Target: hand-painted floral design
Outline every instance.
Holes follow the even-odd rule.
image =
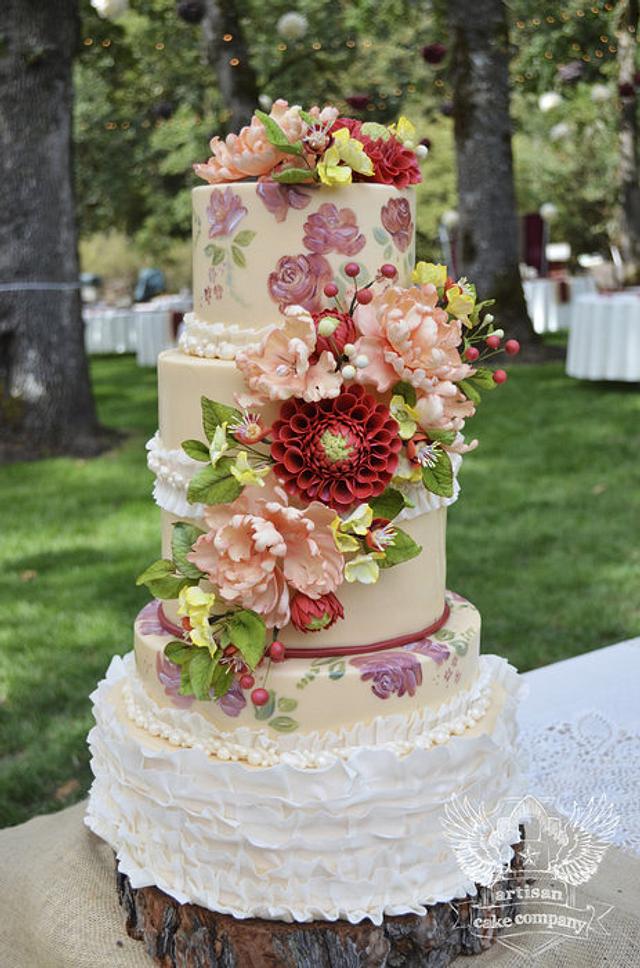
[[[336,398],[309,403],[294,398],[284,404],[272,429],[271,455],[275,462],[274,471],[289,494],[297,494],[304,500],[318,500],[337,508],[344,509],[382,493],[394,474],[398,461],[398,453],[402,445],[397,432],[397,425],[386,406],[378,402],[358,385],[351,385]]]
[[[354,256],[363,249],[366,243],[366,237],[360,232],[353,209],[347,208],[338,208],[334,203],[323,203],[315,213],[311,213],[304,224],[304,233],[303,244],[309,251],[324,255],[333,252],[348,256]]]
[[[350,664],[361,670],[361,681],[370,682],[372,691],[379,699],[386,699],[395,694],[400,698],[406,694],[414,696],[417,688],[422,682],[422,671],[420,663],[412,654],[405,652],[388,652],[359,657],[350,660]]]
[[[413,220],[411,214],[411,208],[407,198],[391,198],[381,209],[381,222],[391,237],[396,248],[403,253],[408,249],[412,239],[413,231]]]
[[[179,691],[181,682],[181,672],[180,667],[166,658],[163,653],[158,652],[156,655],[156,672],[158,679],[163,686],[166,695],[170,697],[172,702],[176,707],[185,709],[190,707],[195,698],[193,695],[189,696],[180,695]]]
[[[322,255],[316,253],[280,257],[274,271],[269,275],[268,284],[270,294],[282,312],[288,306],[299,305],[311,312],[319,312],[322,308],[324,286],[332,280],[333,274],[330,264]]]
[[[228,691],[216,701],[223,712],[230,717],[237,717],[247,705],[247,701],[244,695],[243,691],[238,682],[234,680]]]
[[[300,210],[305,208],[310,203],[314,186],[294,185],[281,184],[268,178],[260,178],[256,187],[256,192],[269,212],[275,216],[276,222],[280,223],[285,221],[290,208]]]
[[[426,656],[432,659],[438,666],[450,658],[450,651],[448,647],[442,643],[427,638],[419,642],[413,643],[404,647],[404,650]]]
[[[167,635],[166,631],[160,622],[159,615],[160,602],[153,600],[146,605],[139,613],[136,622],[137,628],[140,634],[147,635]]]
[[[209,226],[208,231],[209,238],[216,238],[229,236],[234,232],[239,223],[247,214],[248,210],[242,203],[242,199],[228,186],[225,190],[217,189],[212,190],[206,212]]]

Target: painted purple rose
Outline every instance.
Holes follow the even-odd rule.
[[[313,253],[308,255],[284,256],[279,260],[274,271],[269,275],[268,286],[272,299],[277,302],[281,311],[291,305],[299,305],[311,312],[322,310],[323,287],[333,279],[331,267],[325,258],[319,254]]]
[[[159,618],[160,601],[154,600],[143,607],[139,613],[136,620],[137,628],[140,634],[149,635],[166,635],[168,634],[161,624]]]
[[[334,203],[323,203],[318,210],[310,215],[304,225],[304,234],[303,242],[306,248],[315,253],[324,254],[334,252],[347,256],[353,256],[360,252],[366,243],[365,237],[359,230],[354,212],[348,208],[338,209]]]
[[[166,658],[163,653],[158,652],[156,656],[156,668],[157,676],[164,688],[165,694],[171,698],[173,704],[180,708],[186,708],[190,707],[194,700],[194,696],[184,696],[179,693],[181,678],[181,674],[180,667]]]
[[[276,222],[280,223],[286,220],[289,208],[300,209],[305,208],[311,200],[311,193],[316,186],[288,185],[280,184],[267,178],[260,178],[255,191],[269,212],[275,216]]]
[[[351,659],[350,663],[361,670],[361,681],[371,681],[372,692],[379,698],[386,699],[395,694],[401,697],[407,693],[412,697],[415,693],[416,689],[422,682],[422,670],[419,662],[412,654],[405,652],[388,652]]]
[[[234,193],[230,186],[223,190],[217,189],[212,189],[209,203],[206,211],[209,224],[208,238],[213,238],[231,235],[247,213],[247,209],[242,203],[240,196]]]
[[[229,690],[216,701],[225,714],[232,717],[237,717],[246,706],[246,700],[242,689],[237,681],[234,681]]]
[[[403,198],[391,198],[388,203],[381,208],[381,220],[384,227],[390,234],[394,244],[400,252],[405,252],[408,248],[412,239],[413,225],[410,206],[408,200]]]
[[[421,641],[405,646],[404,650],[430,657],[438,666],[450,658],[450,652],[448,646],[432,639],[426,638]]]

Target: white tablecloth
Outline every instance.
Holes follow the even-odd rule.
[[[175,345],[175,339],[172,320],[173,314],[172,310],[150,308],[142,309],[138,307],[135,313],[136,347],[136,358],[139,366],[155,366],[159,353]]]
[[[614,380],[631,382],[640,381],[640,293],[634,292],[584,295],[577,300],[572,308],[570,329],[567,352],[566,371],[569,376],[592,380]]]
[[[115,354],[132,353],[136,351],[136,327],[135,314],[132,309],[91,308],[85,307],[83,311],[83,316],[85,323],[85,344],[87,353],[92,355],[101,354]]]
[[[569,298],[567,302],[560,302],[560,283],[557,279],[541,278],[523,281],[523,287],[528,310],[536,333],[554,332],[568,329],[570,325],[572,304],[582,295],[595,292],[596,288],[593,278],[587,275],[570,277],[567,281]]]

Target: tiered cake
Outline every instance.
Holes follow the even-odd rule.
[[[339,919],[380,921],[385,914],[423,913],[426,905],[458,897],[475,888],[459,867],[441,825],[445,803],[457,794],[491,805],[513,790],[516,674],[502,658],[479,655],[480,615],[472,604],[444,587],[446,509],[458,496],[457,474],[466,446],[461,432],[491,374],[478,366],[479,348],[502,340],[468,285],[451,281],[442,266],[414,265],[417,162],[408,137],[394,178],[376,178],[365,169],[367,152],[378,174],[383,146],[400,135],[351,122],[338,138],[335,113],[307,116],[277,103],[271,117],[292,141],[291,157],[264,116],[255,117],[249,132],[263,125],[263,142],[220,143],[203,173],[212,183],[193,192],[194,312],[187,318],[179,346],[159,358],[159,431],[147,446],[161,513],[163,558],[140,576],[156,597],[135,621],[134,651],[113,661],[93,696],[96,725],[90,735],[94,780],[86,823],[110,844],[134,887],[156,885],[172,897],[236,916],[286,920]],[[293,168],[300,142],[310,174]],[[518,832],[502,831],[505,859]]]

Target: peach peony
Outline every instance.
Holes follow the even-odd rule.
[[[308,402],[339,396],[342,380],[340,373],[336,371],[336,360],[330,351],[322,351],[315,363],[310,362],[316,350],[316,330],[312,316],[300,306],[290,306],[284,312],[284,326],[273,326],[258,344],[253,345],[238,353],[235,361],[252,393],[253,404],[298,397]]]
[[[464,395],[455,384],[448,381],[441,381],[433,391],[422,396],[416,402],[415,410],[420,427],[424,430],[434,429],[453,430],[460,431],[464,426],[465,420],[475,414],[475,405],[468,399]],[[452,444],[448,449],[461,453],[473,449],[478,444],[473,442],[469,445]]]
[[[285,492],[279,487],[248,488],[231,504],[205,508],[205,520],[209,530],[198,538],[188,558],[202,570],[224,600],[258,612],[269,627],[282,627],[290,621],[290,589],[315,599],[334,591],[341,584],[343,575],[343,557],[336,547],[331,526],[336,513],[317,501],[302,510],[288,506]]]
[[[268,141],[263,123],[254,115],[249,126],[243,127],[238,135],[230,134],[223,140],[216,136],[210,142],[212,156],[207,163],[194,165],[194,170],[199,177],[212,184],[256,177],[270,173],[280,163],[293,157],[277,149]],[[289,106],[286,101],[279,99],[271,107],[270,115],[281,127],[291,142],[299,140],[302,136],[304,128],[299,106]]]
[[[388,390],[399,380],[407,381],[417,388],[431,390],[441,381],[458,381],[473,373],[472,367],[462,362],[458,348],[461,341],[461,324],[457,319],[449,323],[447,313],[437,306],[437,290],[432,284],[426,284],[405,289],[397,286],[391,287],[367,305],[359,305],[355,315],[356,322],[363,335],[357,342],[357,353],[366,355],[370,365],[358,371],[359,382],[373,384],[382,392]]]

